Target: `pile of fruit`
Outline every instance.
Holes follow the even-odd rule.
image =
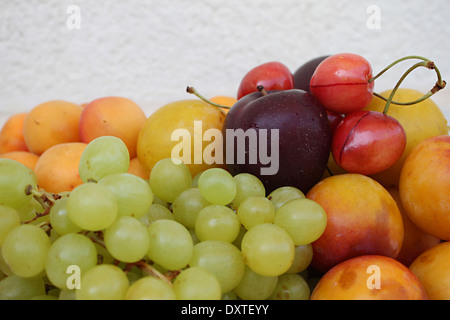
[[[207,100],[191,86],[186,90],[197,97],[164,105],[147,117],[141,108],[126,97],[103,97],[84,104],[50,100],[9,118],[0,133],[0,299],[99,300],[219,300],[422,299],[450,299],[450,141],[448,122],[430,97],[446,86],[438,69],[429,59],[415,56],[399,59],[373,77],[370,62],[356,54],[343,53],[320,57],[307,62],[293,73],[281,62],[270,62],[254,67],[242,78],[236,97],[218,96]],[[399,87],[405,77],[419,66],[436,71],[437,82],[427,94]],[[375,81],[392,66],[412,59],[419,60],[404,75],[393,89],[379,94],[374,91]]]

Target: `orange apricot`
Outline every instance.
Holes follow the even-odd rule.
[[[403,241],[400,252],[396,259],[405,265],[408,266],[413,262],[415,258],[428,249],[440,243],[441,241],[440,239],[425,232],[416,226],[411,220],[406,213],[401,202],[398,188],[394,187],[389,187],[387,189],[396,202],[399,209],[401,213],[403,222],[404,230],[404,236]]]
[[[40,104],[32,109],[27,115],[24,121],[24,139],[29,150],[35,154],[40,155],[46,150],[51,147],[61,143],[76,142],[80,140],[78,131],[79,121],[82,109],[78,104],[60,100],[54,100]]]
[[[74,188],[82,183],[79,173],[79,163],[82,153],[87,145],[87,144],[80,142],[73,142],[71,143],[62,143],[49,148],[42,154],[36,164],[35,171],[39,187],[49,192],[56,193],[68,191],[72,191]]]
[[[148,179],[149,179],[150,172],[145,167],[139,160],[137,157],[130,159],[130,163],[128,173],[130,173],[147,180]]]
[[[424,286],[430,300],[450,300],[450,242],[443,242],[424,252],[413,261],[409,268],[418,278]]]
[[[34,170],[36,164],[39,158],[39,156],[35,154],[28,151],[12,151],[0,155],[0,158],[6,158],[18,161],[19,162],[33,170]]]
[[[347,260],[335,266],[320,278],[311,295],[310,300],[429,300],[424,287],[417,277],[405,266],[393,258],[379,255],[364,255]]]
[[[130,158],[136,157],[136,146],[139,132],[146,120],[146,116],[143,110],[134,102],[129,99],[122,97],[116,97],[111,96],[96,99],[87,104],[83,109],[80,120],[79,130],[81,142],[88,143],[94,139],[104,135],[119,137],[126,145],[130,154]]]
[[[231,108],[237,101],[238,100],[234,97],[221,95],[219,95],[211,98],[210,101],[220,105],[229,107]],[[228,113],[229,109],[224,108],[223,111],[226,113]]]
[[[450,220],[449,216],[450,210],[450,136],[446,135],[442,135],[429,138],[421,142],[415,146],[408,157],[405,161],[400,176],[399,189],[401,201],[406,213],[413,222],[416,225],[425,232],[442,240],[450,240]]]
[[[25,111],[24,113],[20,113],[14,114],[7,119],[2,128],[0,132],[0,154],[9,152],[14,151],[28,151],[23,134],[23,130],[24,120],[27,114]]]

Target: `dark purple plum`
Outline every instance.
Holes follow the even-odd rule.
[[[316,68],[322,61],[326,59],[329,55],[320,56],[310,60],[305,63],[301,66],[293,73],[294,81],[294,88],[299,89],[310,92],[310,81],[313,74]]]
[[[331,133],[325,108],[309,93],[303,90],[293,89],[292,90],[255,92],[247,95],[239,100],[228,113],[223,126],[224,148],[224,153],[228,169],[232,175],[245,172],[253,174],[261,179],[268,193],[281,186],[293,186],[305,193],[320,180],[326,168],[330,153],[331,143]]]

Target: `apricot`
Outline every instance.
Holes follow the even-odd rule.
[[[51,147],[61,143],[75,142],[79,142],[80,139],[78,131],[79,122],[82,109],[78,104],[60,100],[56,100],[43,103],[33,108],[27,115],[24,121],[23,133],[28,150],[40,156],[46,150]]]
[[[20,113],[14,114],[7,119],[2,128],[0,132],[0,153],[6,153],[14,151],[28,151],[23,134],[23,127],[25,118],[27,114],[26,112],[24,113]]]
[[[429,98],[421,102],[413,105],[404,106],[392,104],[389,106],[388,115],[398,120],[404,129],[407,137],[406,147],[401,157],[389,168],[376,174],[370,176],[385,186],[398,186],[402,166],[412,149],[420,142],[432,136],[444,135],[448,134],[448,130],[447,121],[440,109],[432,99]],[[411,89],[401,88],[396,91],[393,101],[408,102],[414,101],[425,95],[419,91]],[[364,110],[376,111],[383,112],[386,102],[378,97],[374,96],[370,104]],[[383,97],[388,98],[393,90],[388,90],[381,93]]]
[[[140,177],[143,179],[148,180],[149,178],[150,173],[149,172],[142,164],[137,157],[130,159],[130,161],[128,173],[130,173]]]
[[[450,242],[443,242],[424,252],[413,261],[409,268],[418,278],[424,286],[430,300],[450,300]]]
[[[411,220],[421,229],[425,232],[442,240],[450,240],[450,220],[449,216],[450,210],[450,136],[446,135],[442,135],[429,138],[415,146],[408,157],[405,161],[401,172],[399,186],[400,198],[405,211]]]
[[[174,148],[181,144],[187,147],[179,153],[190,152],[190,160],[185,161],[193,177],[198,173],[204,171],[208,168],[217,167],[224,167],[225,159],[220,159],[222,164],[214,162],[210,163],[206,162],[204,157],[206,147],[213,143],[210,141],[204,141],[204,133],[210,129],[216,130],[221,134],[225,114],[221,109],[199,99],[190,99],[172,102],[161,107],[149,116],[141,130],[138,138],[137,147],[137,156],[146,169],[150,171],[159,160],[166,158],[171,158]],[[195,126],[195,121],[201,130],[194,130]],[[183,133],[181,137],[176,134],[172,135],[178,132]]]
[[[396,259],[405,265],[408,266],[413,262],[415,258],[428,249],[435,246],[442,241],[438,238],[428,234],[422,230],[417,227],[411,220],[406,213],[401,202],[398,188],[394,187],[389,187],[387,189],[396,202],[401,213],[404,229],[404,237],[400,252]]]
[[[136,157],[136,145],[139,132],[147,118],[143,110],[133,101],[127,98],[110,96],[96,99],[87,104],[83,109],[80,120],[79,131],[81,142],[88,143],[94,139],[103,136],[114,136],[120,138],[126,145],[130,154],[130,158]]]
[[[229,107],[231,108],[237,101],[238,100],[234,97],[221,95],[219,95],[211,98],[210,101],[220,105]],[[228,113],[229,109],[224,108],[223,111],[226,113]]]
[[[313,258],[311,265],[321,272],[325,272],[337,264],[354,257],[364,255],[383,255],[396,258],[400,251],[404,235],[403,223],[399,209],[395,201],[386,189],[376,181],[366,175],[346,173],[325,178],[318,183],[307,193],[306,197],[319,203],[327,214],[327,224],[324,232],[321,237],[312,243],[313,251]]]
[[[0,158],[6,158],[18,161],[33,170],[34,170],[36,164],[39,158],[39,156],[33,153],[26,151],[12,151],[0,155]]]
[[[310,298],[312,300],[427,300],[428,298],[424,287],[417,277],[405,266],[393,258],[377,255],[363,255],[342,262],[334,267],[321,277],[314,289]]]
[[[73,142],[71,143],[64,143],[56,145],[46,150],[40,157],[35,166],[35,172],[39,187],[49,192],[56,193],[72,191],[74,188],[82,183],[79,173],[79,163],[82,153],[87,145],[87,144],[80,142]]]

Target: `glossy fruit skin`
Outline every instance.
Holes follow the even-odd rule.
[[[446,135],[442,135],[429,138],[415,146],[404,163],[400,176],[399,189],[401,202],[409,218],[420,228],[429,234],[446,241],[450,241],[450,221],[449,217],[450,205],[450,136]]]
[[[390,167],[400,158],[404,151],[406,144],[406,134],[403,128],[396,119],[379,112],[361,110],[347,114],[334,131],[331,149],[334,158],[337,164],[345,170],[349,172],[370,175],[380,172]]]
[[[450,300],[450,242],[443,242],[429,249],[416,258],[410,266],[410,270],[415,274],[424,286],[430,300]]]
[[[312,59],[306,62],[302,65],[293,73],[294,83],[294,88],[299,89],[310,92],[310,84],[311,78],[315,71],[318,65],[324,60],[330,56],[325,54],[324,56],[320,56]]]
[[[237,99],[240,99],[247,94],[258,91],[256,86],[261,85],[267,90],[285,90],[294,89],[294,81],[293,76],[289,68],[285,65],[276,61],[270,61],[257,66],[250,70],[242,79],[238,89]]]
[[[342,53],[330,56],[321,62],[317,67],[310,81],[310,89],[312,94],[323,104],[325,108],[336,112],[346,114],[352,111],[360,110],[369,104],[373,95],[374,82],[367,81],[372,78],[372,68],[368,61],[360,55],[349,53]]]
[[[296,187],[305,193],[315,184],[319,181],[326,168],[330,151],[331,135],[326,112],[322,105],[310,94],[302,90],[294,89],[282,91],[270,91],[265,96],[259,92],[249,94],[238,101],[228,113],[223,126],[224,145],[225,149],[228,143],[232,144],[234,142],[226,140],[227,130],[243,129],[245,132],[249,129],[256,129],[259,135],[259,130],[268,129],[267,149],[269,153],[271,149],[271,142],[270,133],[273,128],[279,131],[279,165],[278,172],[273,175],[261,175],[260,168],[266,166],[259,161],[255,164],[250,164],[247,158],[244,164],[238,164],[236,158],[237,143],[234,143],[234,157],[233,161],[227,161],[227,167],[232,175],[245,172],[253,174],[262,181],[268,194],[276,188],[288,185]],[[245,151],[249,152],[249,147],[247,142]]]
[[[180,141],[172,141],[171,137],[174,130],[180,129],[184,129],[188,130],[192,138],[192,159],[190,164],[187,164],[193,177],[200,172],[212,167],[223,167],[226,165],[217,163],[207,164],[203,158],[201,163],[196,164],[194,160],[194,121],[201,121],[203,133],[209,129],[213,129],[222,130],[223,122],[225,118],[225,113],[219,108],[213,106],[199,99],[188,99],[171,102],[161,107],[149,116],[142,127],[137,140],[137,157],[146,170],[150,171],[157,162],[162,159],[171,157],[172,150]],[[202,142],[202,153],[204,149],[210,142]]]
[[[339,264],[327,272],[319,281],[313,291],[310,298],[312,300],[429,300],[424,287],[416,276],[405,266],[394,259],[385,256],[377,255],[364,255],[347,260]],[[377,275],[380,286],[376,287]]]
[[[422,141],[433,136],[444,135],[448,135],[449,129],[447,125],[447,121],[439,107],[430,97],[426,100],[416,104],[406,106],[391,104],[386,114],[398,120],[406,132],[407,140],[405,149],[401,157],[394,165],[383,171],[371,176],[376,180],[386,187],[394,186],[398,187],[399,183],[400,173],[404,162],[414,147]],[[399,88],[394,95],[394,100],[400,102],[407,102],[414,101],[422,97],[424,93],[413,89],[403,88]],[[378,97],[374,96],[370,104],[364,110],[383,112],[386,102]],[[386,90],[379,94],[387,99],[393,90]]]
[[[401,214],[395,201],[386,189],[377,182],[369,177],[359,174],[353,174],[348,173],[333,176],[323,179],[310,190],[306,196],[320,204],[327,214],[327,225],[324,232],[320,238],[312,243],[313,251],[313,260],[311,264],[318,271],[325,272],[336,265],[350,258],[363,255],[382,255],[396,258],[400,251],[404,235],[403,224]]]

